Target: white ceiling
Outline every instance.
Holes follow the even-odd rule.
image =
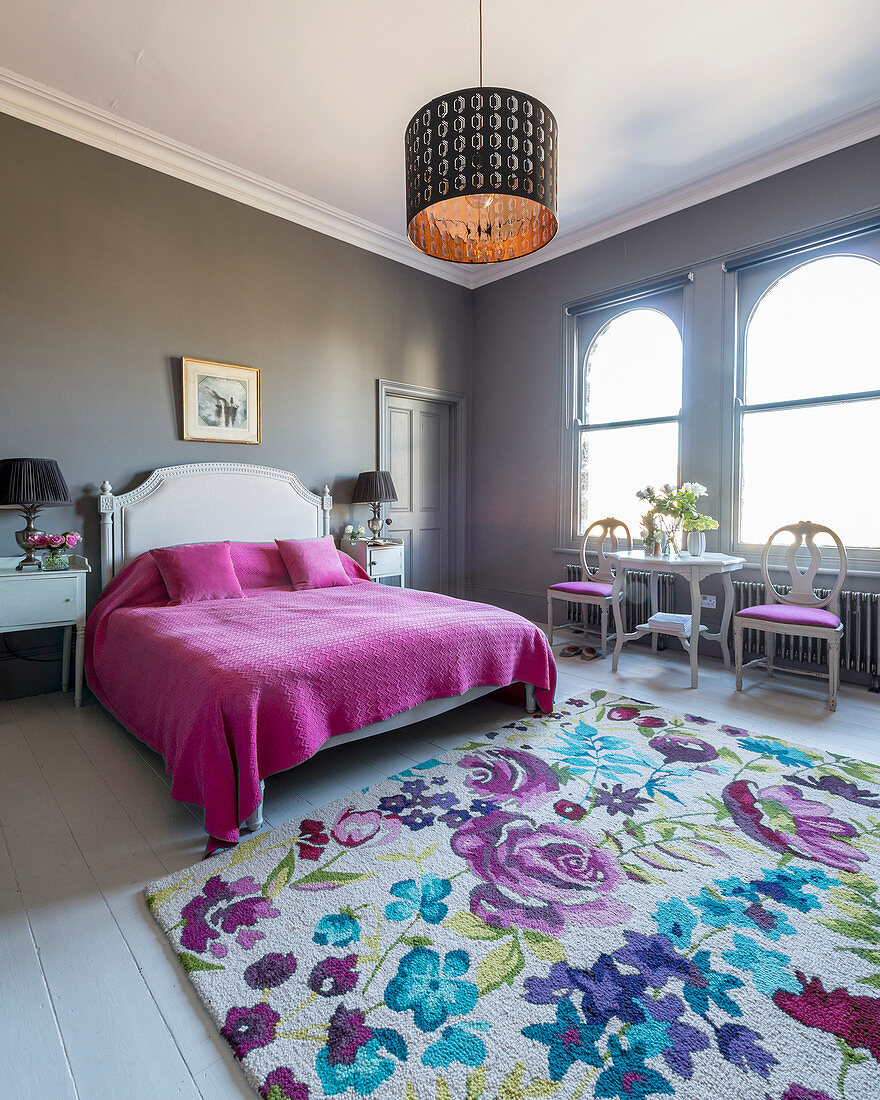
[[[546,102],[557,116],[560,134],[558,241],[531,259],[472,270],[423,259],[404,239],[403,132],[410,117],[424,102],[444,92],[478,83],[477,0],[1,0],[0,28],[0,110],[7,111],[464,283],[475,285],[857,140],[880,133],[880,2],[869,0],[484,0],[484,82],[526,90]]]

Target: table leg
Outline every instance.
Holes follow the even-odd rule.
[[[614,652],[612,662],[612,673],[617,671],[618,662],[624,639],[624,627],[621,606],[621,598],[625,585],[625,567],[618,563],[617,570],[612,588],[612,602],[616,634]]]
[[[76,632],[75,673],[75,697],[74,699],[75,707],[80,707],[82,702],[84,656],[85,630],[85,620],[77,623]]]
[[[656,571],[652,570],[650,574],[649,588],[650,612],[652,616],[658,611],[658,575]],[[657,632],[652,632],[651,642],[652,650],[655,654],[658,649],[659,636]]]
[[[699,578],[694,572],[690,579],[691,609],[692,623],[690,639],[691,688],[698,688],[698,657],[701,611],[701,594]]]
[[[730,573],[722,573],[722,583],[724,590],[724,605],[718,641],[721,647],[725,670],[731,668],[731,660],[728,639],[728,631],[734,603],[734,592],[732,579]]]
[[[62,654],[62,692],[66,693],[69,689],[70,658],[71,654],[72,626],[64,627],[63,633]]]

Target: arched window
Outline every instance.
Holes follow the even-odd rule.
[[[682,391],[681,292],[659,296],[650,303],[613,310],[581,321],[578,346],[585,347],[581,391],[577,481],[578,527],[582,531],[592,520],[613,515],[627,522],[634,537],[638,537],[642,507],[634,494],[648,484],[678,483],[679,425]]]
[[[739,543],[758,546],[783,521],[811,519],[834,528],[849,547],[866,548],[880,547],[880,512],[869,496],[869,486],[875,477],[880,439],[880,262],[858,254],[835,254],[801,263],[782,272],[772,268],[750,291],[757,300],[747,315],[744,332],[738,407],[739,477]]]

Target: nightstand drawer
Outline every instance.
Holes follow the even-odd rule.
[[[48,577],[35,574],[27,577],[0,580],[0,627],[27,626],[32,624],[70,621],[78,617],[78,589],[79,579],[77,575]]]
[[[403,547],[397,543],[382,547],[366,547],[367,571],[371,577],[379,577],[402,574],[403,568]]]

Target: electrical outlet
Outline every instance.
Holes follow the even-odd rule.
[[[716,609],[716,597],[713,595],[702,595],[701,606],[708,609]]]

